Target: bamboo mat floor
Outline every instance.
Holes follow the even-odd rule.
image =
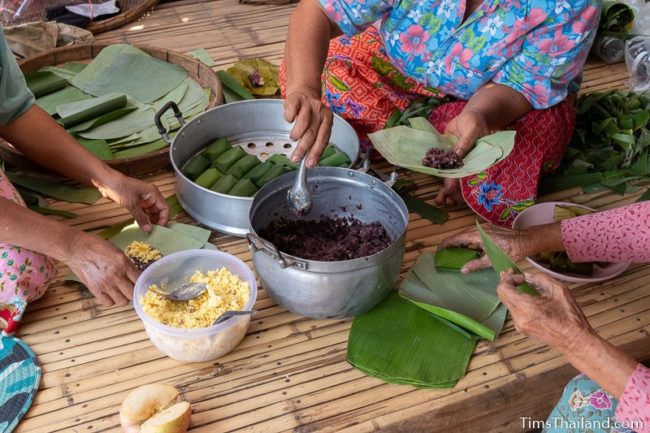
[[[244,341],[235,351],[212,363],[186,364],[166,358],[151,345],[132,307],[106,308],[99,306],[88,292],[62,282],[68,268],[60,264],[58,279],[43,298],[28,307],[19,336],[36,351],[43,368],[43,380],[35,403],[16,431],[21,432],[120,432],[118,412],[121,401],[130,390],[145,383],[164,382],[176,385],[193,407],[192,432],[329,432],[358,433],[379,431],[412,432],[523,432],[521,417],[544,420],[568,380],[576,373],[557,352],[516,332],[510,320],[495,343],[480,342],[466,376],[453,390],[427,391],[382,383],[355,370],[344,361],[350,320],[308,320],[286,312],[260,290],[255,308],[259,310]],[[122,29],[98,36],[98,41],[147,44],[184,52],[205,47],[221,68],[241,57],[262,56],[275,61],[280,59],[291,6],[243,6],[232,0],[186,1],[163,4],[148,17]],[[589,319],[601,335],[640,359],[650,359],[650,266],[634,266],[615,280],[603,284],[573,285],[572,290]],[[403,272],[408,268],[422,251],[433,250],[445,236],[474,224],[475,217],[466,207],[450,211],[450,220],[440,227],[411,214]],[[54,202],[53,207],[73,211],[80,216],[67,222],[81,230],[128,220],[126,212],[103,198],[92,206]],[[586,194],[574,189],[546,196],[542,200],[568,200],[603,210],[634,202],[639,194],[623,197],[607,193]],[[625,85],[624,67],[591,65],[586,69],[584,89],[620,88]],[[245,241],[215,233],[210,240],[222,250],[236,255],[252,266]],[[437,180],[418,174],[407,174],[418,183],[417,195],[432,200],[440,186]],[[147,177],[167,196],[174,193],[174,177],[169,171]],[[196,223],[182,212],[176,221]]]

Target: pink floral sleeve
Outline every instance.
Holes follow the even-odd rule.
[[[650,433],[650,369],[649,369],[640,364],[630,378],[619,401],[616,411],[616,417],[618,421],[628,423],[635,423],[635,428],[636,433]],[[636,427],[641,423],[641,427]]]
[[[563,242],[570,259],[575,262],[602,261],[607,262],[627,262],[646,263],[650,262],[650,201],[646,201],[619,208],[562,221],[561,226]]]

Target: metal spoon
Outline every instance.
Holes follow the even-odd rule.
[[[252,314],[256,312],[256,310],[238,310],[240,311],[233,310],[229,310],[227,311],[226,311],[216,319],[213,323],[213,325],[219,324],[220,323],[234,316],[248,315]]]
[[[311,211],[312,205],[312,198],[306,180],[306,176],[307,166],[306,168],[307,157],[305,156],[301,162],[299,170],[293,185],[288,191],[287,198],[289,207],[294,214],[298,216],[306,216]]]
[[[184,284],[170,292],[167,292],[159,290],[152,290],[157,294],[171,300],[176,301],[188,301],[197,297],[204,293],[207,289],[207,287],[204,283],[190,282]]]

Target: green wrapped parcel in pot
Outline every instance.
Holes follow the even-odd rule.
[[[217,158],[212,165],[212,167],[219,169],[221,172],[226,173],[230,167],[234,165],[237,161],[246,155],[246,153],[241,147],[237,146],[229,150],[224,153]]]
[[[267,183],[276,178],[288,172],[293,171],[288,167],[278,164],[274,164],[263,176],[259,178],[255,184],[258,188],[260,188]]]
[[[211,161],[199,154],[197,154],[190,159],[184,166],[181,171],[186,176],[192,180],[197,179],[206,169],[210,167]]]
[[[237,184],[238,180],[233,176],[228,173],[217,180],[210,188],[211,190],[219,193],[226,194]]]
[[[320,158],[320,162],[321,161],[337,153],[337,150],[332,145],[328,145],[324,150]]]
[[[348,167],[350,163],[349,158],[343,152],[337,152],[332,155],[326,158],[322,159],[319,163],[320,166],[335,167]]]
[[[257,192],[257,188],[253,182],[249,179],[242,179],[238,181],[228,193],[230,195],[244,197],[251,197]]]
[[[279,165],[283,165],[290,168],[294,170],[298,169],[299,165],[298,163],[295,163],[291,161],[288,157],[282,154],[272,154],[268,159],[268,161],[270,161],[274,163]]]
[[[257,183],[257,181],[269,171],[274,165],[272,162],[268,160],[258,165],[246,173],[241,179],[250,179],[253,183]]]
[[[196,184],[205,188],[209,188],[219,179],[224,175],[215,168],[208,168],[194,181]]]
[[[258,165],[262,164],[257,157],[253,155],[247,154],[240,159],[233,165],[228,169],[227,173],[232,175],[239,179],[241,179],[245,174]]]
[[[213,162],[220,156],[232,148],[229,142],[226,138],[220,138],[215,140],[208,144],[202,153],[202,155],[208,159]]]

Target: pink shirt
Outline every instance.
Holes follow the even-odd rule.
[[[572,261],[579,262],[597,261],[650,263],[650,200],[619,208],[562,221],[561,226],[563,242],[568,255]],[[620,400],[615,414],[619,421],[642,422],[644,427],[635,431],[639,433],[650,433],[650,370],[640,364],[629,379]]]

